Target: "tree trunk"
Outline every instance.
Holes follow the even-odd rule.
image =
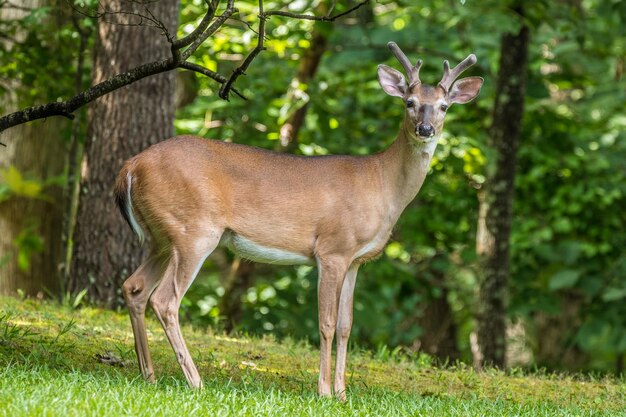
[[[571,292],[564,291],[561,295],[561,311],[557,314],[550,314],[540,311],[533,315],[533,323],[535,339],[534,348],[535,364],[540,367],[547,367],[548,369],[563,368],[572,370],[577,369],[582,369],[589,365],[590,356],[579,348],[576,344],[570,343],[577,331],[582,325],[582,320],[585,301],[584,296]]]
[[[419,326],[424,330],[418,341],[419,349],[427,354],[437,358],[444,363],[448,361],[452,362],[460,357],[460,353],[456,342],[457,328],[450,305],[447,299],[448,290],[443,284],[441,287],[442,294],[438,297],[432,297],[428,302],[421,317],[419,319]],[[444,274],[441,274],[442,283],[445,279]]]
[[[62,188],[56,184],[44,184],[42,194],[36,198],[21,196],[13,194],[6,200],[0,203],[0,295],[15,295],[18,289],[29,295],[56,294],[59,288],[58,269],[62,259],[61,233],[63,194]],[[68,121],[54,118],[13,128],[2,135],[2,141],[7,147],[0,147],[0,176],[5,183],[7,170],[11,165],[21,174],[27,178],[42,183],[53,178],[63,176],[65,152],[63,141],[63,130],[68,128]],[[9,113],[18,109],[20,85],[19,80],[9,80],[6,93],[0,96],[0,113]],[[4,4],[0,9],[0,18],[6,21],[23,18],[27,11]],[[34,0],[21,5],[29,8],[41,6],[42,1]],[[42,149],[42,142],[47,145]],[[5,47],[12,48],[11,43]]]
[[[507,283],[509,272],[509,243],[512,215],[511,209],[512,205],[517,151],[521,131],[527,68],[527,58],[529,35],[529,28],[523,25],[517,34],[508,33],[501,36],[500,62],[490,139],[495,157],[493,172],[488,174],[488,179],[483,189],[479,191],[480,208],[477,235],[477,252],[479,256],[482,277],[479,290],[477,327],[478,345],[480,352],[479,365],[487,364],[503,368],[506,366],[505,355],[506,347],[505,330],[508,288]],[[515,11],[523,16],[521,7]]]
[[[59,185],[53,184],[44,187],[42,195],[37,198],[13,195],[0,205],[0,295],[16,295],[19,288],[27,295],[56,295],[59,288],[59,266],[63,259],[62,253],[61,234],[63,191]],[[54,119],[15,128],[2,137],[8,147],[0,149],[0,171],[5,172],[11,166],[15,167],[20,173],[39,182],[63,175],[65,151],[61,133],[67,126],[67,121]],[[40,148],[43,140],[46,144],[46,150]],[[6,103],[6,97],[0,99]]]
[[[153,144],[172,136],[175,105],[175,73],[171,71],[141,80],[97,100],[90,108],[90,118],[81,171],[80,199],[74,236],[74,251],[69,289],[75,292],[88,287],[90,300],[109,306],[121,304],[120,286],[124,279],[139,266],[142,254],[138,240],[124,222],[115,205],[113,195],[113,182],[124,161]],[[97,44],[92,77],[93,84],[140,64],[157,59],[166,58],[171,54],[168,42],[159,30],[147,27],[108,23],[100,19],[98,26]],[[164,0],[157,2],[145,3],[155,17],[165,24],[171,34],[176,32],[178,12],[178,0]],[[105,5],[116,11],[122,8],[145,13],[141,2],[123,2],[112,0]]]

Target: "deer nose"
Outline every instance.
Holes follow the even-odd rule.
[[[417,133],[422,137],[430,137],[434,136],[435,131],[434,130],[433,125],[423,123],[419,125],[417,129]]]

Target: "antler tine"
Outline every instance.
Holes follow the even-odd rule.
[[[451,71],[450,68],[449,63],[446,59],[443,64],[444,68],[444,73],[442,78],[439,84],[447,93],[458,76],[468,68],[473,65],[477,62],[476,56],[473,54],[471,54],[461,62],[455,67]]]
[[[421,83],[419,76],[419,71],[422,64],[422,60],[418,60],[415,66],[412,66],[409,60],[406,56],[401,50],[395,42],[389,42],[388,45],[389,48],[401,64],[403,67],[409,79],[409,85],[412,86]]]

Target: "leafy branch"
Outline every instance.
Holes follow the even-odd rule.
[[[324,16],[319,16],[304,14],[299,14],[282,11],[269,11],[265,12],[263,6],[263,0],[259,0],[259,15],[258,41],[256,47],[251,51],[243,62],[233,72],[227,81],[222,86],[219,92],[220,99],[228,100],[230,91],[234,83],[240,75],[245,74],[245,72],[254,59],[265,49],[264,45],[265,33],[265,23],[267,19],[273,16],[279,16],[303,20],[310,20],[326,22],[333,22],[337,19],[355,11],[369,2],[369,0],[363,0],[356,5],[344,12],[335,15],[331,15],[337,1],[334,1],[328,13]]]
[[[369,0],[363,0],[351,8],[341,13],[331,15],[336,2],[334,1],[329,13],[324,16],[292,13],[278,10],[264,11],[263,1],[259,0],[258,42],[242,63],[227,77],[200,65],[188,61],[200,45],[220,29],[238,10],[234,4],[234,0],[228,0],[221,15],[216,15],[221,0],[205,0],[207,11],[198,25],[191,33],[179,39],[169,33],[164,24],[154,17],[144,2],[145,13],[122,11],[101,10],[91,13],[80,11],[83,15],[94,18],[103,19],[118,15],[135,17],[138,21],[132,25],[152,26],[160,29],[170,43],[171,57],[143,64],[112,77],[77,94],[66,100],[29,107],[0,117],[0,133],[9,128],[35,120],[55,116],[62,116],[70,119],[74,118],[74,112],[81,107],[113,91],[147,77],[179,68],[199,73],[212,79],[221,85],[219,93],[220,98],[228,100],[231,91],[245,100],[244,95],[233,87],[237,78],[243,74],[260,52],[264,50],[265,24],[270,17],[277,16],[302,20],[313,20],[325,22],[332,22],[356,10],[369,2]]]

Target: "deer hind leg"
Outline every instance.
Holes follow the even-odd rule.
[[[345,260],[339,257],[328,257],[324,258],[318,257],[317,261],[318,265],[318,312],[320,336],[320,371],[318,385],[318,394],[321,396],[331,396],[331,366],[332,344],[337,322],[337,316],[340,293],[344,278],[346,274],[347,266]]]
[[[221,231],[212,234],[207,238],[186,241],[192,245],[183,245],[172,242],[171,256],[162,279],[150,298],[151,305],[164,330],[189,385],[193,388],[202,388],[202,382],[196,367],[186,346],[180,330],[179,319],[179,309],[182,298],[193,281],[205,259],[218,245],[221,235]]]
[[[150,295],[157,283],[162,273],[160,259],[152,253],[140,266],[124,283],[122,287],[122,291],[130,314],[131,324],[134,336],[135,348],[141,372],[144,378],[150,382],[155,382],[152,362],[148,345],[145,321],[145,310]]]
[[[351,331],[353,315],[353,297],[357,274],[359,265],[352,265],[348,271],[343,282],[338,309],[338,316],[336,330],[337,341],[335,374],[334,383],[334,392],[336,397],[343,402],[346,398],[346,389],[345,378],[347,354],[348,341]]]

